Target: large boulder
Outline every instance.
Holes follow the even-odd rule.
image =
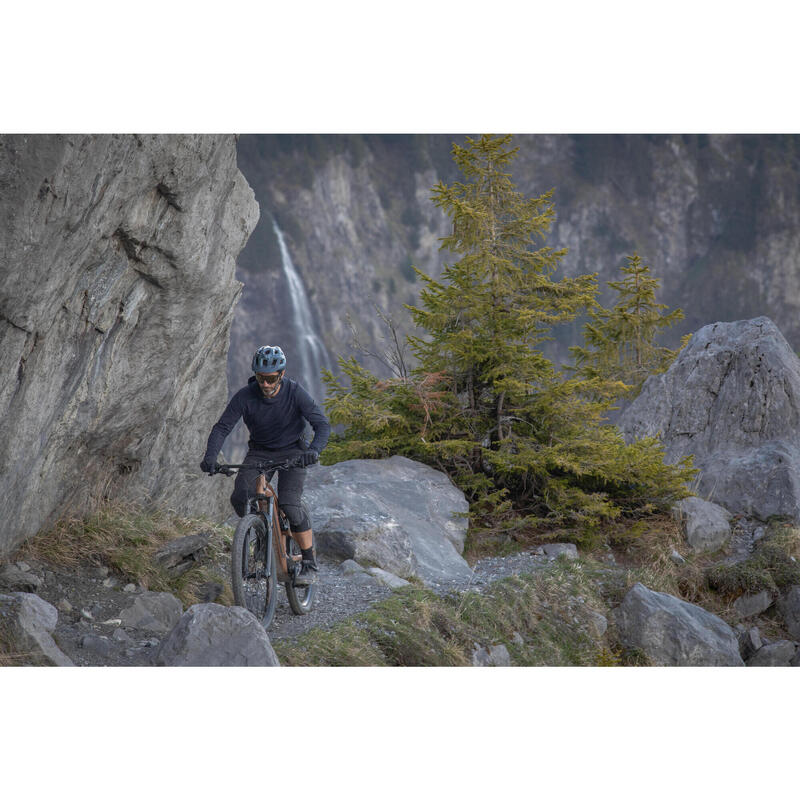
[[[210,428],[227,402],[226,359],[234,308],[242,287],[235,277],[236,260],[260,214],[252,192],[237,167],[234,135],[1,135],[0,140],[0,442],[0,559],[64,511],[81,511],[110,485],[116,494],[153,499],[181,512],[217,514],[231,490],[223,481],[211,481],[196,468]]]
[[[688,497],[673,506],[673,514],[682,524],[688,544],[694,549],[700,551],[713,551],[719,549],[727,543],[731,535],[730,521],[732,516],[728,511],[720,506],[697,497]]]
[[[250,612],[240,607],[227,607],[212,603],[192,605],[182,616],[177,624],[161,644],[156,654],[154,662],[157,666],[280,666],[265,630]]]
[[[304,496],[310,508],[318,550],[347,559],[369,562],[402,577],[416,576],[428,583],[470,578],[473,572],[461,555],[467,530],[468,520],[455,514],[467,512],[468,504],[463,494],[444,473],[401,456],[394,456],[385,459],[343,461],[329,467],[319,466],[309,471]]]
[[[721,619],[702,608],[665,593],[653,591],[638,582],[629,590],[620,606],[611,612],[623,645],[640,650],[655,666],[744,666],[735,631]]]
[[[700,471],[697,492],[732,512],[767,520],[772,515],[784,515],[800,521],[800,361],[772,321],[761,317],[750,320],[708,325],[697,332],[665,373],[647,379],[641,393],[620,418],[619,426],[628,441],[647,436],[661,436],[668,462],[673,463],[690,454]]]
[[[5,654],[12,664],[33,665],[74,666],[73,662],[59,649],[51,635],[57,625],[58,615],[57,609],[35,594],[18,592],[8,595],[0,594],[0,664]]]

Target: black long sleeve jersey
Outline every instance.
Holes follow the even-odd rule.
[[[326,445],[330,434],[330,425],[324,414],[308,392],[293,379],[287,378],[282,379],[282,387],[275,398],[265,398],[254,376],[251,376],[246,387],[235,393],[219,420],[212,428],[207,445],[205,460],[214,464],[226,437],[242,417],[250,433],[248,448],[258,450],[278,450],[291,448],[298,443],[305,427],[305,419],[311,424],[315,435],[309,446],[320,453]]]

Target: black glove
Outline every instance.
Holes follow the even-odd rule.
[[[214,475],[218,470],[218,465],[214,462],[209,461],[204,459],[201,463],[200,467],[202,471],[207,473],[210,475]]]
[[[302,465],[305,467],[313,464],[318,462],[319,458],[319,453],[313,449],[309,449],[302,454]]]

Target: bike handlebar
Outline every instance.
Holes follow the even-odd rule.
[[[229,476],[235,475],[234,470],[246,468],[266,472],[273,469],[286,469],[299,465],[302,454],[290,459],[286,458],[276,461],[266,461],[254,462],[247,464],[218,464],[215,474],[223,474]]]

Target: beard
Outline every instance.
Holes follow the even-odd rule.
[[[266,398],[270,398],[274,397],[277,393],[282,383],[282,377],[275,384],[266,387],[262,385],[260,386],[262,393]]]

